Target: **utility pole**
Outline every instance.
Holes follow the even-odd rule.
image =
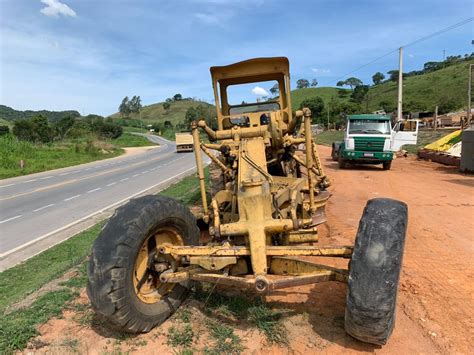
[[[434,118],[434,122],[433,120],[434,127],[433,125],[435,132],[437,129],[437,127],[438,123],[437,125],[438,120],[437,122],[438,116],[438,106],[436,106],[435,109]]]
[[[469,126],[471,122],[471,116],[472,118],[471,109],[472,89],[472,69],[474,65],[472,64],[469,65],[468,85],[468,100],[467,119],[467,126]],[[464,127],[464,125],[461,126]]]
[[[403,116],[402,109],[402,91],[403,81],[402,83],[403,77],[403,47],[399,47],[399,70],[398,91],[398,100],[397,113],[397,117],[398,121],[402,120]]]
[[[445,55],[446,51],[447,50],[443,50],[443,61],[445,61],[446,57]]]

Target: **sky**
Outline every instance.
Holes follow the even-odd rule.
[[[255,57],[284,56],[289,57],[292,87],[298,78],[317,79],[320,86],[333,86],[348,73],[382,55],[426,35],[473,16],[473,2],[469,0],[304,0],[298,1],[266,0],[0,0],[0,103],[21,110],[78,110],[82,115],[93,113],[107,115],[114,113],[124,96],[140,95],[145,105],[163,101],[177,93],[211,102],[213,97],[209,69],[213,65],[224,65]],[[446,56],[473,52],[473,21],[465,25],[404,49],[404,72],[420,69],[426,61],[443,60],[443,50]],[[398,55],[395,51],[384,58],[350,75],[371,84],[371,76],[378,71],[385,72],[398,67]],[[247,102],[268,92],[270,86],[247,87],[241,94]]]

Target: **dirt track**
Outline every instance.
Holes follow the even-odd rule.
[[[321,244],[352,244],[362,211],[367,200],[376,197],[388,197],[405,201],[409,207],[409,223],[404,262],[399,292],[397,317],[395,330],[388,344],[381,348],[357,342],[343,332],[346,285],[334,282],[279,291],[266,298],[277,308],[290,309],[294,315],[284,320],[290,339],[289,347],[268,346],[257,330],[238,326],[234,332],[242,338],[247,353],[337,353],[376,352],[381,354],[436,353],[473,353],[474,336],[473,332],[474,306],[473,294],[474,258],[474,177],[460,174],[451,168],[428,162],[418,161],[413,157],[395,159],[391,171],[382,171],[381,167],[368,166],[339,170],[336,164],[329,159],[329,147],[320,147],[321,159],[333,183],[331,190],[333,195],[327,208],[328,226],[321,229]],[[168,320],[161,328],[127,341],[117,341],[116,335],[101,328],[85,326],[72,311],[66,311],[64,319],[52,320],[40,328],[41,335],[31,343],[31,348],[41,352],[61,353],[72,350],[66,340],[78,339],[74,351],[93,353],[133,350],[143,353],[173,353],[173,349],[166,345],[166,332],[170,325]],[[86,294],[82,292],[79,303],[87,303]],[[193,326],[199,328],[198,315]],[[196,346],[202,345],[202,337]]]

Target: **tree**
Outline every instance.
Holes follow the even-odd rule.
[[[173,127],[172,123],[170,122],[172,121],[166,120],[164,123],[164,127],[165,129],[170,128],[172,129]]]
[[[270,90],[270,92],[273,96],[277,95],[279,91],[279,86],[277,82],[276,84],[274,84]]]
[[[297,80],[297,88],[300,89],[304,88],[308,88],[309,86],[310,85],[308,80],[306,79],[301,79]]]
[[[345,81],[341,81],[343,80],[339,81],[338,81],[336,85],[336,86],[340,87],[345,86]]]
[[[380,72],[376,72],[372,77],[372,78],[374,85],[377,85],[381,83],[385,78],[384,74]]]
[[[386,73],[390,75],[389,80],[393,81],[398,83],[399,71],[400,70],[391,70]],[[403,78],[407,76],[406,75],[405,73],[402,73],[402,76]]]
[[[140,96],[133,96],[131,100],[129,102],[129,111],[132,113],[138,114],[142,108],[141,100]]]
[[[300,105],[300,109],[306,107],[310,109],[312,114],[312,121],[313,123],[317,123],[322,121],[322,117],[321,117],[325,107],[324,102],[321,97],[316,96],[316,97],[309,98],[302,101]]]
[[[363,85],[363,83],[360,79],[353,77],[351,77],[345,80],[345,85],[350,86],[350,87],[352,91],[354,87],[358,86]]]
[[[178,101],[182,100],[182,96],[179,92],[177,95],[176,93],[173,97],[173,98],[174,101]]]
[[[316,78],[312,79],[311,83],[311,87],[316,87],[318,84],[318,82]]]
[[[127,117],[130,113],[130,102],[128,96],[126,96],[122,101],[119,107],[119,111],[122,116],[123,117]]]
[[[351,99],[352,101],[360,104],[361,103],[368,98],[367,97],[367,96],[369,89],[368,85],[360,85],[356,86],[351,94]]]
[[[192,122],[198,120],[199,118],[198,113],[194,107],[189,107],[186,112],[185,115],[185,122],[188,127],[190,127]]]
[[[164,110],[167,111],[169,110],[170,106],[171,106],[169,102],[164,102],[163,105]]]
[[[55,122],[53,128],[55,132],[56,137],[60,139],[64,139],[69,132],[70,130],[73,126],[75,122],[74,118],[70,116],[66,116]]]

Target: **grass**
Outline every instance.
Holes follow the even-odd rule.
[[[316,144],[326,145],[327,146],[331,146],[333,142],[338,141],[342,141],[344,137],[344,131],[325,131],[321,133],[314,136],[314,137]]]
[[[117,147],[133,147],[150,146],[154,146],[158,144],[152,142],[145,137],[136,135],[126,132],[124,132],[121,136],[115,139],[110,141],[110,143]]]
[[[194,333],[190,324],[186,324],[181,327],[177,327],[173,326],[169,328],[168,335],[168,339],[167,344],[175,347],[179,346],[188,347],[192,344],[194,335]]]
[[[221,322],[214,320],[209,320],[206,322],[206,326],[209,331],[211,337],[213,338],[214,342],[213,346],[205,348],[203,352],[210,355],[231,354],[239,354],[244,351],[244,347],[241,342],[241,340],[234,332],[233,328],[227,326]]]
[[[48,144],[35,144],[25,141],[21,141],[11,135],[0,136],[0,179],[23,175],[70,166],[81,164],[103,159],[117,156],[123,153],[121,149],[102,141],[83,139],[85,140],[68,140],[60,142]],[[20,160],[24,160],[25,166],[23,169],[20,168]]]
[[[434,111],[435,106],[443,99],[450,99],[454,100],[459,108],[466,107],[466,99],[465,99],[468,81],[468,72],[469,62],[464,62],[446,67],[446,68],[422,75],[412,76],[404,79],[403,86],[403,98],[405,103],[414,102],[419,102],[424,104],[429,111]],[[396,107],[397,95],[398,88],[397,83],[391,81],[372,87],[369,92],[369,112],[380,109],[378,104],[382,101],[387,101]]]
[[[328,104],[331,99],[334,98],[344,101],[348,101],[350,93],[350,90],[341,88],[327,87],[319,87],[315,88],[307,88],[292,90],[291,93],[292,107],[293,111],[298,110],[302,101],[306,99],[316,97],[316,96],[321,97],[325,104]],[[342,97],[339,96],[339,90],[346,94]]]

